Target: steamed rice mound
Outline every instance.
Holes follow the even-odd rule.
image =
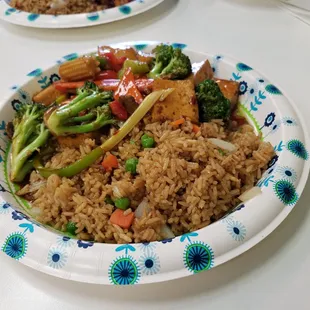
[[[186,121],[178,130],[167,123],[140,124],[112,152],[118,158],[119,168],[107,173],[100,164],[102,159],[88,169],[71,179],[63,178],[53,175],[46,180],[42,178],[35,172],[31,174],[29,187],[40,181],[40,189],[33,193],[32,206],[40,209],[37,220],[64,232],[69,221],[76,223],[77,229],[77,238],[99,242],[114,243],[148,242],[163,239],[161,227],[166,222],[176,236],[205,227],[220,218],[240,202],[238,198],[242,193],[253,186],[261,176],[274,153],[271,144],[262,141],[253,131],[252,126],[244,125],[236,132],[227,131],[221,121],[201,124],[201,130],[196,134],[192,132],[192,124]],[[143,199],[148,202],[151,211],[136,220],[128,231],[110,223],[109,219],[114,209],[112,205],[106,204],[104,199],[108,195],[115,197],[128,197],[131,201],[131,208],[125,212],[133,212]],[[69,148],[59,148],[57,152],[45,166],[59,168],[74,162],[93,149],[97,145],[93,139],[86,139],[79,149]],[[232,153],[224,152],[208,140],[208,138],[217,138],[231,142],[236,146],[236,151]],[[125,160],[136,156],[139,160],[137,169],[138,173],[134,176],[124,170]],[[157,146],[151,149],[142,149],[139,138],[145,133],[154,137]]]

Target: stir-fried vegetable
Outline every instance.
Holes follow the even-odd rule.
[[[49,132],[43,124],[43,114],[46,109],[42,106],[35,104],[23,104],[14,116],[13,123],[14,131],[12,141],[11,168],[10,178],[14,182],[21,182],[33,167],[31,156],[39,150],[39,148],[46,144],[49,134]]]
[[[97,56],[96,59],[99,63],[99,66],[101,70],[105,70],[107,67],[107,60],[106,58],[101,56]]]
[[[128,59],[124,62],[123,67],[118,74],[119,78],[122,78],[123,75],[126,70],[126,69],[130,68],[133,74],[138,75],[145,74],[149,72],[150,70],[149,66],[146,62],[142,62],[137,60],[132,60]]]
[[[111,109],[113,115],[114,115],[120,120],[126,120],[128,118],[128,114],[127,111],[121,103],[117,100],[114,101],[109,104],[109,105]]]
[[[62,63],[59,68],[59,74],[62,80],[70,82],[90,79],[94,79],[100,71],[100,67],[99,69],[100,63],[96,58],[92,56],[85,56],[66,62]]]
[[[60,95],[62,96],[57,97],[56,102],[55,100],[56,105],[59,105],[63,103],[67,100],[67,95],[65,94]]]
[[[143,100],[143,98],[141,94],[135,84],[135,81],[134,76],[131,70],[131,68],[129,68],[125,70],[123,77],[117,89],[114,94],[114,98],[117,100],[122,96],[132,96],[139,105]]]
[[[222,93],[218,85],[215,81],[211,80],[206,80],[199,84],[196,88],[196,94],[198,102],[199,110],[199,117],[201,122],[208,122],[214,119],[222,119],[227,120],[230,114],[230,102]]]
[[[97,80],[114,79],[117,79],[118,77],[117,73],[115,71],[111,70],[107,70],[100,72],[96,77]]]
[[[108,49],[103,48],[99,47],[98,49],[98,53],[100,57],[105,58],[107,62],[106,66],[117,72],[121,69],[123,64],[126,59],[126,57],[116,57],[114,53]]]
[[[42,176],[46,178],[53,174],[65,177],[71,177],[79,173],[91,165],[102,156],[105,152],[109,151],[114,147],[127,136],[130,131],[136,126],[145,115],[153,106],[159,99],[159,101],[163,100],[173,92],[173,89],[162,90],[156,91],[147,96],[138,108],[124,124],[117,133],[104,142],[101,146],[96,148],[88,154],[79,160],[72,164],[66,167],[59,169],[54,169],[44,168],[41,163],[39,157],[36,158],[34,162],[34,166]]]
[[[192,70],[191,62],[188,56],[185,55],[180,48],[173,48],[172,46],[161,44],[156,47],[154,51],[155,53],[155,63],[153,68],[149,74],[149,78],[179,79],[183,79],[187,77],[191,74]]]
[[[108,124],[111,124],[115,121],[112,119],[111,110],[107,104],[113,100],[112,93],[110,92],[100,92],[97,86],[91,82],[86,82],[84,86],[78,90],[78,95],[70,102],[64,105],[57,106],[46,112],[44,116],[45,124],[54,135],[59,136],[80,133],[85,133],[97,130],[102,127]],[[80,116],[82,112],[84,115]]]

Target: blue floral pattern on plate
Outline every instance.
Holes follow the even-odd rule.
[[[47,260],[47,265],[52,268],[55,269],[60,269],[64,268],[66,264],[68,259],[68,255],[66,251],[62,249],[56,248],[51,248],[48,253]]]
[[[19,260],[23,258],[26,254],[28,246],[28,241],[25,235],[19,232],[17,232],[9,235],[6,239],[2,248],[2,251],[7,255],[16,260]]]

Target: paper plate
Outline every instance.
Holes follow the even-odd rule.
[[[222,54],[213,55],[190,51],[185,44],[176,43],[172,45],[183,48],[193,61],[210,60],[216,76],[240,82],[240,109],[266,141],[271,141],[277,154],[268,165],[268,169],[257,184],[262,190],[262,194],[245,203],[238,206],[224,218],[201,230],[163,241],[139,244],[117,245],[93,243],[69,238],[59,233],[32,221],[28,212],[28,204],[13,194],[17,187],[10,182],[8,177],[10,144],[5,133],[5,126],[21,103],[30,100],[31,95],[58,79],[58,67],[61,62],[78,57],[79,53],[72,53],[55,62],[53,66],[46,70],[41,69],[40,65],[23,77],[17,77],[8,100],[0,103],[0,196],[0,248],[3,253],[24,264],[42,272],[62,278],[93,283],[119,285],[150,283],[168,280],[192,275],[217,266],[241,254],[262,240],[278,226],[292,210],[301,195],[309,173],[309,143],[305,125],[293,104],[278,87],[249,65]],[[151,51],[158,42],[130,42],[137,50]]]
[[[165,0],[135,0],[125,5],[96,12],[82,14],[60,15],[47,15],[30,13],[17,10],[9,5],[11,0],[0,0],[0,18],[11,23],[29,27],[44,28],[70,28],[85,27],[108,23],[130,17],[147,11],[164,1]]]

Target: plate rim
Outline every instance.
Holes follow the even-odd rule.
[[[162,3],[165,0],[135,0],[125,5],[118,7],[116,7],[90,13],[71,14],[65,15],[58,15],[55,19],[55,15],[39,14],[35,14],[23,11],[19,11],[12,7],[4,0],[0,0],[0,19],[11,24],[33,28],[52,29],[64,29],[88,27],[115,22],[141,14],[152,9]],[[124,13],[120,11],[120,7],[129,7],[129,13]],[[35,20],[29,20],[30,16],[35,16]],[[93,18],[97,15],[97,19]],[[41,19],[37,17],[42,17]]]
[[[279,226],[290,213],[295,206],[285,208],[263,229],[250,239],[221,255],[216,257],[216,263],[214,267],[218,266],[240,255],[256,245],[264,239]],[[160,282],[188,276],[192,274],[183,271],[187,269],[184,266],[182,269],[156,274],[149,277],[145,277],[138,284]],[[279,88],[289,104],[296,114],[300,123],[300,127],[303,131],[305,144],[308,148],[310,142],[308,130],[304,119],[293,100],[283,91],[281,87]],[[53,269],[38,268],[38,262],[35,261],[27,256],[19,262],[50,275],[57,276],[61,278],[68,279]],[[309,161],[304,162],[304,168],[298,184],[296,188],[299,192],[303,191],[307,182],[310,166]],[[71,280],[88,283],[109,284],[107,281],[101,282],[100,280],[94,281],[94,279],[90,280],[89,276],[72,273],[69,279]],[[110,45],[117,46],[144,44],[153,45],[160,43],[159,41],[128,41]],[[186,46],[187,51],[208,56],[209,53],[199,52]],[[0,103],[0,109],[2,109],[12,95],[4,98]],[[226,54],[224,56],[235,63],[241,62],[234,57]],[[31,81],[34,77],[26,77],[21,85],[24,85]],[[254,71],[264,78],[266,78],[266,74],[262,74],[260,70],[254,69]],[[110,246],[115,248],[118,245],[99,244],[99,246]],[[56,65],[54,64],[43,70],[43,72],[52,68]],[[79,54],[83,54],[93,52],[93,48],[91,51],[79,52]],[[180,236],[174,239],[178,240],[183,236]],[[216,225],[220,223],[219,221],[212,225]],[[213,53],[211,54],[218,55]]]

